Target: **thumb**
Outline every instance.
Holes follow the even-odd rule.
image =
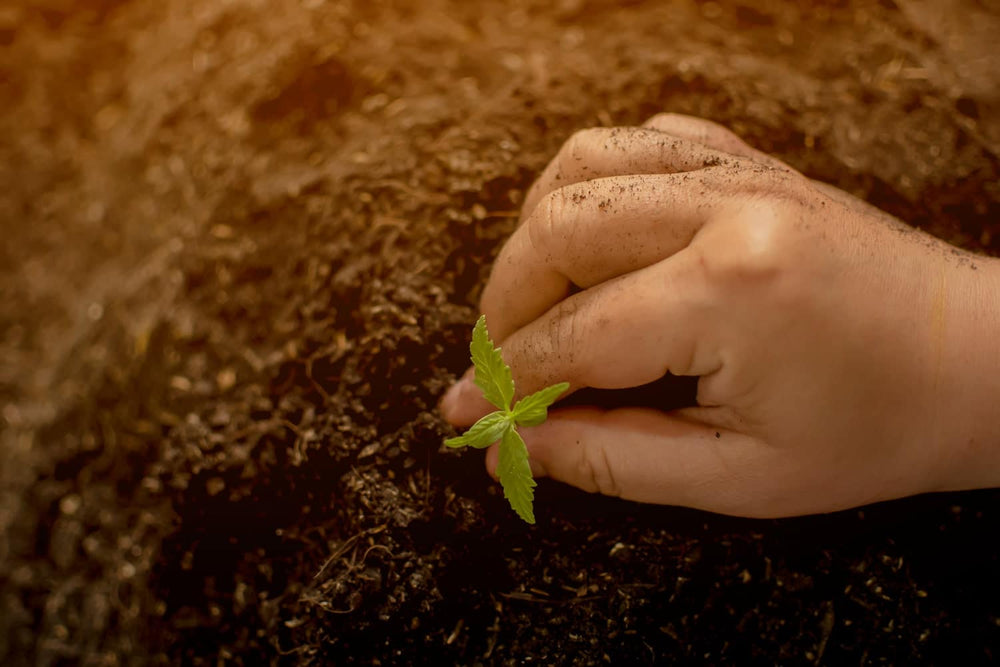
[[[684,506],[740,516],[773,516],[783,513],[781,498],[775,496],[783,465],[772,450],[755,438],[730,430],[720,429],[673,414],[642,408],[628,408],[606,411],[593,408],[568,408],[553,412],[545,425],[521,430],[535,477],[546,476],[587,491],[643,502]],[[487,454],[487,469],[494,477],[498,456],[495,445]]]

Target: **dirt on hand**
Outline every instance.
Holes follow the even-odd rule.
[[[1000,251],[1000,123],[990,3],[951,0],[946,22],[925,2],[642,2],[516,0],[512,2],[256,0],[13,0],[0,8],[0,419],[0,662],[7,664],[653,664],[693,661],[715,664],[985,664],[997,660],[1000,611],[996,491],[922,497],[826,516],[757,522],[595,497],[547,481],[539,484],[534,529],[512,514],[476,455],[446,451],[441,442],[453,433],[434,410],[441,393],[467,365],[467,339],[491,260],[514,227],[523,192],[565,139],[582,126],[637,124],[660,110],[699,115],[727,125],[755,146],[964,248],[995,255]]]

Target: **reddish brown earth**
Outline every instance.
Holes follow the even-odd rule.
[[[827,516],[758,522],[602,499],[543,481],[534,529],[515,518],[474,455],[444,451],[440,440],[452,433],[433,409],[444,387],[466,366],[465,345],[490,260],[512,228],[523,190],[574,128],[635,123],[661,110],[698,114],[727,124],[753,144],[960,246],[995,256],[1000,250],[1000,101],[996,47],[1000,9],[985,0],[781,3],[516,1],[508,2],[262,0],[7,0],[0,9],[0,429],[0,663],[11,665],[158,663],[473,664],[656,664],[680,661],[735,664],[986,664],[1000,655],[1000,492],[987,491],[916,498]]]

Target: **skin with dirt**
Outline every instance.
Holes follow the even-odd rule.
[[[467,365],[467,338],[490,262],[514,227],[524,191],[565,139],[581,126],[636,124],[663,110],[711,118],[812,177],[832,183],[963,248],[996,256],[1000,247],[1000,100],[994,44],[1000,20],[981,3],[744,2],[394,2],[15,0],[0,7],[0,276],[0,660],[3,664],[238,663],[395,664],[651,664],[684,660],[733,664],[987,664],[997,659],[1000,618],[997,491],[925,496],[823,516],[757,522],[595,497],[544,480],[538,488],[534,529],[514,517],[477,456],[444,450],[442,440],[453,434],[434,409],[442,392]],[[691,400],[691,385],[682,384],[575,399],[671,407]]]

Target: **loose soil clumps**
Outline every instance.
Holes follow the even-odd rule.
[[[936,21],[920,3],[815,2],[808,10],[789,3],[514,1],[508,3],[256,1],[15,0],[0,10],[0,222],[0,400],[0,662],[7,664],[414,664],[911,663],[984,664],[997,660],[999,494],[991,491],[917,498],[820,517],[756,522],[594,497],[546,481],[539,486],[534,529],[513,516],[476,456],[446,451],[440,443],[454,432],[436,415],[436,400],[467,363],[467,338],[490,262],[514,226],[523,192],[565,139],[581,126],[635,124],[664,109],[725,123],[755,146],[964,248],[994,255],[1000,250],[1000,126],[994,69],[963,65],[996,56],[983,28],[998,20],[975,2],[952,2],[959,23]]]

